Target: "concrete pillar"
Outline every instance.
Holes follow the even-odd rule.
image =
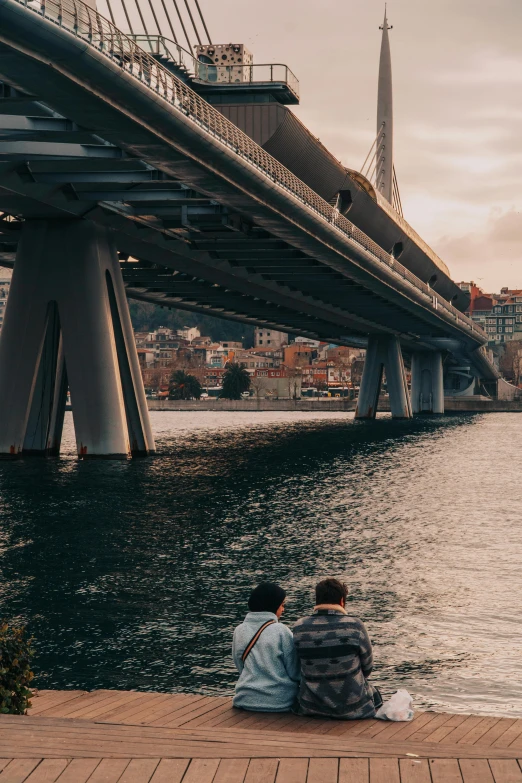
[[[70,389],[78,453],[82,457],[126,457],[130,454],[153,453],[154,445],[118,259],[106,230],[84,221],[26,221],[23,227],[0,342],[0,412],[10,411],[0,419],[0,455],[16,456],[22,453],[51,454],[59,450],[67,384]]]
[[[444,414],[444,395],[442,354],[438,351],[433,352],[416,352],[412,355],[411,398],[413,413],[423,413]]]
[[[386,335],[371,335],[368,340],[368,344],[356,411],[356,419],[371,419],[375,418],[381,386],[383,370],[385,370],[391,410],[393,418],[411,418],[412,413],[401,349],[398,338]]]

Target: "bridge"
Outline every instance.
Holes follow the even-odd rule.
[[[66,394],[70,388],[79,456],[88,458],[151,454],[154,447],[126,297],[258,325],[334,343],[368,348],[357,413],[360,418],[374,418],[384,367],[393,416],[407,418],[419,411],[444,411],[443,370],[447,387],[493,388],[499,375],[487,357],[485,333],[463,314],[465,296],[453,282],[445,265],[411,228],[393,203],[391,116],[380,112],[374,149],[376,180],[342,167],[285,106],[298,101],[299,84],[287,66],[263,66],[259,77],[253,65],[233,84],[222,78],[211,57],[198,59],[161,35],[126,34],[83,0],[0,0],[0,263],[15,267],[0,343],[0,411],[0,456],[59,453]],[[233,123],[230,94],[234,89],[254,115],[266,103],[275,133],[249,129],[247,113],[237,110]],[[391,98],[388,26],[385,18],[381,59],[380,102]],[[412,365],[412,393],[408,391],[403,357]]]

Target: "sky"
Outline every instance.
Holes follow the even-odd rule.
[[[522,288],[522,0],[389,0],[388,7],[393,72],[395,165],[405,217],[446,263],[456,281],[472,279],[487,291],[497,291],[503,286]],[[294,111],[345,166],[360,169],[376,133],[377,76],[384,3],[379,0],[199,0],[214,43],[243,43],[251,49],[256,63],[277,62],[287,63],[301,82],[301,104]]]

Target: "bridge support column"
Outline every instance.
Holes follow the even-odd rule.
[[[381,386],[383,370],[385,370],[391,410],[393,418],[411,418],[412,414],[411,405],[407,385],[404,364],[399,340],[393,336],[371,335],[368,340],[368,344],[355,417],[359,419],[371,419],[375,418]]]
[[[125,458],[129,455],[143,455],[153,452],[154,444],[118,257],[106,231],[85,221],[25,221],[22,232],[0,342],[0,456],[18,456],[22,454],[51,455],[59,452],[67,389],[70,388],[78,453],[81,458],[102,457]]]
[[[417,352],[412,355],[411,398],[413,413],[423,413],[444,414],[444,394],[442,352],[435,352]]]

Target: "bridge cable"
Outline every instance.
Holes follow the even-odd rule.
[[[140,5],[139,0],[135,0],[135,4],[137,8],[138,12],[143,28],[144,32],[146,36],[149,36],[149,33],[145,24],[145,22]]]
[[[180,22],[182,27],[185,38],[188,44],[189,51],[192,51],[192,46],[186,30],[184,22],[177,4],[177,0],[173,0],[173,3],[177,13]]]
[[[202,42],[196,25],[189,5],[188,0],[184,0],[187,11],[189,16],[196,35],[197,40],[200,46],[202,45]]]
[[[395,193],[397,207],[396,208],[400,215],[403,216],[403,210],[402,205],[398,183],[394,165],[393,168],[393,182]]]
[[[175,43],[178,44],[178,40],[176,35],[175,30],[172,24],[170,16],[167,11],[165,0],[161,0],[162,6],[168,23]]]
[[[134,36],[134,33],[128,12],[126,7],[125,0],[121,0],[123,8],[129,29],[130,33]]]
[[[380,145],[376,146],[370,161],[365,169],[361,171],[362,174],[371,180],[371,177],[368,177],[368,173],[372,167],[378,156],[382,151],[384,147],[384,141],[385,135],[383,131],[378,138],[377,136],[376,142],[382,141]]]
[[[369,181],[377,186],[377,183],[379,167],[383,160],[382,155],[379,160],[379,154],[380,156],[386,145],[382,144],[375,152],[373,159],[373,167],[367,177]],[[368,167],[368,171],[370,171],[370,167]]]
[[[114,17],[110,2],[109,0],[106,0],[110,16],[112,24],[116,27],[115,17]]]
[[[159,36],[163,35],[162,34],[161,30],[156,14],[152,1],[153,0],[148,0],[149,5],[153,16],[158,33]]]
[[[199,13],[204,29],[208,39],[209,44],[213,44],[212,43],[208,29],[203,15],[198,0],[195,0],[195,4]]]
[[[374,151],[374,149],[378,143],[380,136],[383,134],[384,122],[383,122],[380,129],[373,142],[368,153],[364,162],[360,170],[361,173],[363,173],[367,163],[373,150],[374,153],[370,162],[368,168],[371,166],[377,150]]]

